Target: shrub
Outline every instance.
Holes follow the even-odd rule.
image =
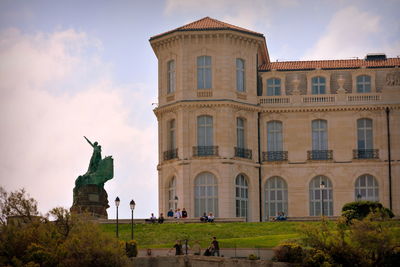
[[[377,202],[367,201],[357,201],[355,202],[351,202],[344,205],[342,209],[342,214],[346,219],[348,223],[352,221],[350,220],[356,219],[361,220],[366,217],[366,216],[372,212],[378,213],[380,214],[382,218],[390,218],[394,217],[394,215],[392,211],[384,207],[381,203]]]
[[[302,247],[298,244],[297,243],[293,243],[285,242],[286,243],[281,243],[279,246],[274,249],[275,259],[280,262],[301,263],[304,255],[303,256],[303,251]]]
[[[305,256],[303,260],[302,266],[311,267],[315,267],[326,266],[324,267],[334,266],[334,262],[329,254],[321,250],[317,249],[310,249],[305,252]]]
[[[259,258],[257,255],[253,254],[249,254],[248,257],[249,260],[258,260]]]
[[[136,241],[133,240],[129,240],[131,241],[125,243],[125,244],[126,255],[129,257],[136,257],[138,253],[137,245]]]

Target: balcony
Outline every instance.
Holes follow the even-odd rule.
[[[173,159],[178,158],[178,148],[175,149],[164,151],[163,156],[164,160],[169,160]]]
[[[217,156],[218,154],[218,146],[194,146],[193,149],[193,156],[197,157],[210,156]]]
[[[274,162],[279,161],[287,161],[288,159],[288,152],[286,151],[270,151],[266,152],[263,152],[262,155],[262,161]]]
[[[235,147],[234,146],[235,153],[235,157],[245,158],[248,159],[252,159],[252,150],[250,149]]]
[[[307,151],[307,159],[310,160],[332,160],[333,158],[333,151],[331,150],[310,150],[312,151]]]
[[[354,149],[353,152],[353,159],[379,159],[379,149],[364,149],[358,150],[360,149]]]

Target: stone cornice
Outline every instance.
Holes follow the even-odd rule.
[[[344,111],[361,111],[365,110],[374,111],[383,110],[388,107],[389,109],[400,110],[400,104],[386,104],[382,103],[374,104],[371,103],[362,105],[348,105],[326,106],[321,105],[311,106],[283,107],[268,107],[234,100],[224,99],[216,99],[214,100],[182,100],[159,107],[153,110],[157,117],[162,114],[176,111],[180,109],[197,108],[229,107],[235,108],[243,110],[264,113],[282,113],[305,112],[321,112]]]

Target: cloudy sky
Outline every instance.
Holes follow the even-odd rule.
[[[110,219],[115,217],[114,199],[118,195],[121,199],[120,217],[130,218],[129,201],[133,198],[137,202],[135,217],[148,217],[150,213],[158,210],[157,170],[157,122],[152,110],[152,103],[157,102],[157,61],[148,41],[149,37],[183,25],[207,16],[263,33],[266,37],[270,56],[273,61],[295,60],[363,58],[367,52],[384,52],[390,57],[400,56],[400,0],[323,0],[315,1],[293,0],[227,0],[89,1],[44,1],[0,0],[0,185],[11,191],[23,187],[39,202],[40,209],[43,213],[56,206],[70,207],[72,203],[72,191],[76,177],[86,172],[92,151],[82,135],[102,144],[103,156],[113,155],[115,168],[115,178],[105,184],[111,206],[108,210]]]

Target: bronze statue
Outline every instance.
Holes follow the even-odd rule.
[[[79,176],[75,181],[75,186],[73,190],[73,205],[71,208],[71,212],[81,213],[84,212],[90,212],[93,216],[98,217],[107,218],[107,214],[106,210],[109,206],[106,192],[104,189],[104,183],[113,178],[113,160],[111,156],[108,156],[102,159],[101,152],[101,146],[96,142],[92,143],[89,139],[84,136],[85,140],[93,147],[93,151],[87,172],[83,175]]]

